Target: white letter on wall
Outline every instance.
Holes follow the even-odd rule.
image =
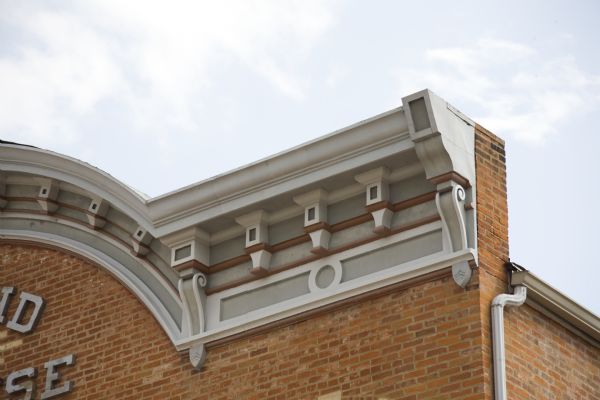
[[[59,380],[60,376],[56,368],[61,365],[74,365],[74,355],[71,354],[64,357],[54,360],[46,362],[44,365],[47,371],[44,391],[41,395],[42,400],[54,397],[61,394],[71,391],[73,387],[72,381],[67,381],[60,387],[53,388],[53,383]]]
[[[29,332],[33,330],[39,319],[44,305],[44,300],[39,296],[25,292],[20,293],[20,302],[16,312],[12,319],[7,323],[7,328],[23,333]],[[25,313],[28,301],[33,304],[34,308],[30,316],[29,321],[25,324],[21,323],[20,320]]]
[[[16,393],[21,391],[25,391],[25,397],[22,398],[22,400],[31,400],[35,393],[35,380],[28,380],[24,382],[16,383],[14,382],[24,377],[29,378],[35,378],[37,374],[36,368],[30,367],[25,369],[13,372],[8,375],[6,382],[6,393],[11,394]]]
[[[10,297],[15,293],[14,287],[3,287],[1,290],[2,295],[2,299],[0,301],[0,323],[4,322],[5,315],[9,305],[9,301]]]

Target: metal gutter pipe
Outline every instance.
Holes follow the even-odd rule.
[[[518,285],[514,289],[514,294],[500,294],[496,296],[492,302],[491,308],[492,328],[493,361],[494,377],[494,386],[495,400],[507,400],[506,379],[505,354],[504,331],[504,320],[503,311],[505,306],[520,306],[525,302],[527,295],[527,287]]]

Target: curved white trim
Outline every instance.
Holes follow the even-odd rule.
[[[125,286],[146,306],[162,327],[171,341],[174,343],[182,337],[178,326],[160,300],[147,285],[124,266],[116,260],[94,248],[86,244],[58,235],[33,231],[8,230],[0,229],[0,239],[33,241],[46,244],[73,252],[103,267]]]
[[[131,217],[148,231],[153,232],[153,226],[147,212],[146,199],[124,184],[103,171],[88,164],[64,155],[41,149],[17,145],[0,144],[0,170],[12,172],[25,173],[46,177],[70,183],[98,196],[108,201]]]
[[[26,173],[70,183],[106,200],[134,220],[154,237],[161,237],[253,204],[266,198],[276,196],[384,158],[414,149],[414,145],[409,136],[406,118],[402,109],[398,108],[342,129],[312,141],[220,175],[154,198],[146,198],[108,174],[84,162],[50,151],[27,146],[11,144],[0,144],[0,171]]]
[[[52,222],[67,226],[76,229],[84,231],[89,234],[94,236],[103,241],[107,242],[111,245],[116,247],[126,253],[130,253],[131,249],[119,241],[107,235],[102,235],[100,231],[89,228],[83,224],[78,223],[65,219],[61,218],[57,215],[50,216],[41,214],[33,214],[22,212],[15,212],[7,211],[2,213],[2,217],[7,218],[35,220]],[[139,262],[145,266],[147,271],[163,285],[167,288],[167,292],[171,295],[172,300],[177,303],[181,303],[175,287],[174,287],[168,282],[166,277],[157,270],[157,267],[152,266],[146,261],[139,259]]]

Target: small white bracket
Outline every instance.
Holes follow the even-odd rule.
[[[327,223],[327,207],[328,193],[322,189],[317,189],[294,197],[294,201],[299,205],[304,207],[304,231],[310,236],[312,243],[312,247],[311,252],[315,254],[326,254],[329,248],[329,244],[331,236],[329,225]]]
[[[143,256],[149,253],[150,249],[149,245],[153,238],[145,229],[139,226],[135,231],[131,238],[132,248],[133,246],[133,251],[136,256]]]
[[[389,178],[390,172],[388,168],[384,167],[380,167],[355,176],[355,180],[365,186],[366,202],[367,209],[371,212],[374,222],[373,232],[379,235],[385,235],[390,232],[393,213],[389,203]]]
[[[252,264],[252,268],[250,272],[256,275],[264,275],[269,270],[271,258],[272,253],[266,249],[261,249],[257,250],[252,250],[250,253]]]
[[[92,198],[86,214],[89,224],[95,229],[100,229],[105,225],[106,221],[105,217],[109,209],[109,205],[107,201],[103,199],[99,198]]]
[[[270,269],[271,252],[268,243],[268,215],[264,210],[259,210],[236,218],[237,223],[246,228],[245,237],[245,241],[246,253],[250,255],[252,263],[251,273],[259,275],[265,274]]]
[[[58,182],[51,179],[40,179],[40,183],[41,183],[37,198],[38,203],[42,209],[46,214],[51,214],[55,212],[58,208],[58,204],[56,200],[58,196],[59,188]]]
[[[373,232],[380,235],[386,234],[390,232],[392,219],[394,212],[389,208],[380,208],[382,209],[375,210],[371,212],[375,225],[373,229]]]

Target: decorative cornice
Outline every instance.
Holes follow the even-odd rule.
[[[115,243],[129,254],[135,255],[134,249],[130,243],[107,231],[98,229],[77,219],[56,213],[50,217],[42,211],[23,209],[10,209],[12,210],[2,212],[2,217],[10,219],[23,219],[55,222],[78,229],[89,232],[93,231],[94,235],[104,241]],[[170,282],[168,277],[153,263],[148,259],[148,255],[152,255],[158,258],[159,256],[149,247],[147,257],[136,257],[142,262],[149,266],[164,279],[165,284],[168,285],[170,291],[175,292],[176,288]],[[129,234],[126,229],[114,223],[110,224],[125,234]]]
[[[27,218],[50,219],[58,226],[53,233],[37,232],[41,239],[57,244],[62,240],[82,254],[102,259],[106,268],[115,272],[155,315],[179,349],[190,349],[190,362],[199,369],[204,359],[206,343],[317,308],[452,266],[454,279],[464,286],[469,279],[457,279],[457,270],[477,259],[476,250],[468,246],[472,233],[466,229],[476,210],[465,211],[465,200],[473,201],[475,187],[472,123],[428,90],[403,98],[403,106],[249,165],[155,198],[149,199],[96,168],[77,160],[44,150],[12,144],[0,144],[0,183],[5,184],[7,174],[20,181],[37,179],[42,185],[36,201],[41,207],[27,212]],[[310,292],[290,301],[273,300],[279,311],[266,317],[245,316],[246,321],[232,328],[227,326],[229,317],[214,322],[221,315],[219,309],[206,306],[228,293],[232,296],[275,283],[286,277],[295,279],[300,272],[308,281],[281,296],[294,295],[307,287]],[[417,190],[430,190],[431,184],[420,177],[423,172],[437,186],[435,191],[395,204],[390,202],[403,188],[395,182],[415,178]],[[353,257],[368,257],[376,268],[380,261],[386,265],[376,272],[360,267],[354,278],[341,274]],[[295,225],[296,236],[271,245],[269,238],[281,237],[287,223],[297,223],[302,207],[305,214],[303,232]],[[67,205],[63,211],[56,194],[73,189],[86,209]],[[348,200],[348,206],[356,207],[355,198],[362,191],[365,195],[368,213],[349,218],[364,210],[349,210],[334,203]],[[210,277],[216,285],[209,288],[207,275],[249,261],[252,267]],[[93,249],[78,241],[80,236],[89,239],[93,233],[92,243],[104,242]],[[318,271],[334,269],[332,283]],[[398,250],[402,261],[392,265],[388,260],[398,261],[388,253]],[[234,248],[245,229],[245,243],[239,251]],[[113,221],[129,228],[123,232],[113,229]],[[1,217],[14,218],[14,210],[3,211]],[[233,258],[211,265],[211,258],[223,259],[238,254]],[[436,199],[437,213],[430,204],[409,209]],[[259,298],[259,305],[266,310],[272,305],[263,305],[267,296]],[[146,268],[150,259],[158,263],[159,268]],[[281,254],[271,254],[301,244],[298,248]],[[25,232],[29,229],[19,221],[15,226]],[[10,200],[3,200],[0,207],[11,207]],[[0,196],[6,197],[5,186],[0,186]],[[331,220],[349,219],[329,224],[328,207]],[[218,249],[214,243],[230,240]],[[175,302],[172,285],[178,283]],[[356,225],[353,231],[335,234]],[[124,237],[111,240],[109,233]],[[122,248],[134,254],[122,256]],[[26,238],[37,233],[24,232]],[[209,320],[219,328],[212,330]],[[281,290],[275,284],[270,290]],[[170,250],[170,260],[164,260]]]
[[[106,173],[88,164],[67,156],[41,149],[25,146],[6,144],[0,144],[0,170],[6,173],[25,173],[70,183],[108,201],[116,207],[132,217],[136,221],[146,229],[154,230],[145,205],[146,198]]]
[[[435,179],[450,173],[455,173],[472,184],[475,182],[474,139],[474,124],[446,102],[429,90],[424,90],[402,98],[408,125],[409,134],[414,143],[417,154],[425,169],[427,179]]]
[[[381,158],[414,148],[408,136],[406,122],[402,109],[395,109],[379,115],[260,161],[153,199],[147,201],[159,236],[169,231],[181,229],[177,226],[184,217],[186,223],[197,224],[215,216],[213,208],[218,204],[219,212],[230,212],[257,201],[266,195],[274,196],[300,188],[319,179],[323,179],[368,163],[375,156]]]
[[[361,238],[338,247],[326,250],[321,253],[316,254],[282,265],[272,267],[270,271],[261,276],[248,276],[226,284],[206,289],[207,294],[213,294],[248,282],[255,281],[263,277],[276,274],[325,257],[332,255],[381,239],[381,235],[372,235],[367,237]],[[393,229],[388,232],[387,236],[403,232],[436,222],[440,221],[440,217],[436,215],[435,216],[427,217]],[[235,264],[227,265],[227,267],[221,267],[218,271],[237,265],[248,260],[248,256],[243,257],[238,257]],[[210,273],[217,272],[217,268],[221,264],[218,264],[210,268]],[[366,215],[367,219],[371,216]]]

